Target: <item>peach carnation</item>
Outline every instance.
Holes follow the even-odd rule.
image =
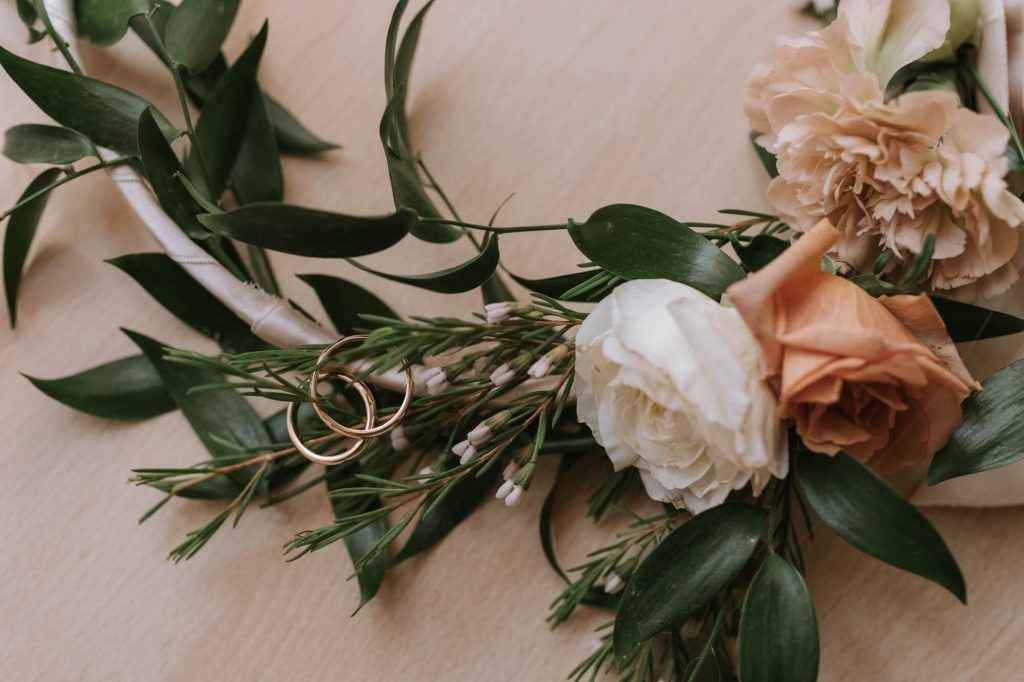
[[[961,298],[990,297],[1008,289],[1024,266],[1018,253],[1018,227],[1024,220],[1024,204],[1006,189],[1007,161],[1004,154],[1010,136],[997,119],[960,107],[956,94],[945,91],[910,92],[887,102],[884,91],[895,71],[942,45],[950,23],[947,0],[844,0],[838,20],[826,28],[780,45],[754,70],[745,107],[760,144],[777,156],[779,173],[768,189],[769,200],[796,231],[805,232],[825,216],[842,232],[834,253],[841,265],[867,271],[884,248],[893,252],[892,269],[905,268],[921,250],[928,234],[936,240],[931,282],[934,289],[954,290]]]

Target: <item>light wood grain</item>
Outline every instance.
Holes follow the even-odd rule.
[[[550,468],[518,510],[488,503],[433,553],[396,569],[380,597],[352,620],[357,586],[344,580],[351,566],[341,546],[286,565],[279,549],[291,534],[327,521],[328,504],[316,493],[269,511],[251,511],[236,530],[225,529],[197,558],[179,567],[164,561],[165,553],[217,509],[205,504],[172,504],[141,528],[135,520],[156,499],[152,492],[123,485],[133,466],[186,465],[202,458],[201,448],[182,418],[171,414],[143,424],[113,424],[74,413],[45,398],[18,375],[60,376],[134,351],[117,327],[130,327],[171,344],[211,348],[147,299],[146,294],[102,259],[156,248],[104,177],[93,175],[59,191],[48,210],[26,272],[18,331],[0,330],[0,482],[0,612],[0,671],[11,680],[446,679],[558,680],[586,655],[603,614],[586,612],[552,634],[544,623],[547,604],[561,587],[542,559],[535,522]],[[713,0],[622,2],[612,0],[440,0],[423,33],[410,104],[414,136],[427,161],[467,220],[484,220],[513,191],[501,218],[504,224],[555,222],[615,201],[643,203],[679,217],[708,220],[721,207],[763,208],[764,178],[746,139],[742,99],[747,72],[776,36],[809,27],[785,1]],[[1020,532],[1024,510],[929,512],[959,559],[969,582],[970,606],[964,608],[937,587],[866,559],[824,532],[810,549],[810,582],[822,627],[824,680],[939,680],[1014,679],[1024,663],[1024,578]],[[233,55],[267,15],[271,21],[262,82],[315,130],[345,146],[322,160],[291,160],[286,169],[290,202],[367,214],[389,209],[390,196],[376,128],[383,106],[383,43],[391,3],[247,0],[227,49]],[[458,314],[478,305],[474,295],[439,297],[370,278],[334,262],[276,258],[290,295],[316,311],[316,301],[292,273],[332,272],[372,286],[402,312]],[[133,38],[112,51],[86,50],[88,71],[144,93],[166,112],[175,111],[169,78]],[[527,277],[564,273],[580,260],[563,235],[503,239],[508,266]],[[404,272],[433,270],[467,255],[467,246],[431,249],[412,240],[369,263]],[[571,562],[611,527],[592,530],[574,514],[587,492],[581,486],[556,519],[560,551]],[[12,1],[0,4],[0,43],[39,61],[50,60],[46,46],[25,47]],[[0,78],[0,126],[43,119],[6,78]],[[9,205],[36,170],[0,163],[0,204]]]

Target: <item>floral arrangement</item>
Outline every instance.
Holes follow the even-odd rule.
[[[547,494],[540,521],[541,548],[567,587],[552,603],[550,623],[558,626],[582,605],[610,610],[598,647],[569,676],[578,681],[611,672],[629,680],[814,680],[819,672],[818,630],[800,548],[813,538],[814,518],[869,555],[934,582],[966,601],[966,583],[952,555],[931,524],[881,476],[910,469],[932,484],[1024,459],[1024,360],[1011,364],[980,383],[966,370],[955,343],[1024,332],[1024,320],[986,308],[985,301],[1009,289],[1024,271],[1024,204],[1014,190],[1024,170],[1014,83],[983,79],[979,65],[1015,63],[1004,16],[1018,7],[993,3],[1003,22],[981,16],[976,0],[844,0],[807,6],[828,25],[777,45],[754,70],[745,103],[756,151],[771,176],[766,192],[776,214],[727,208],[724,223],[681,222],[647,207],[613,204],[561,225],[509,226],[463,222],[411,144],[405,106],[410,69],[429,2],[402,28],[407,0],[399,0],[385,43],[387,104],[380,128],[396,210],[380,217],[338,214],[284,203],[280,154],[317,154],[335,148],[312,133],[258,85],[267,26],[231,64],[220,51],[239,2],[17,0],[31,41],[51,40],[60,54],[57,69],[0,50],[0,67],[57,125],[22,125],[7,131],[3,153],[14,162],[47,165],[4,216],[4,286],[13,325],[22,268],[51,191],[89,172],[107,171],[166,253],[131,254],[112,261],[182,321],[217,340],[223,352],[212,358],[129,332],[140,353],[61,379],[31,379],[40,390],[73,408],[111,419],[142,419],[180,409],[209,454],[194,467],[138,468],[132,480],[162,494],[143,521],[174,498],[222,500],[223,510],[170,552],[175,562],[195,555],[229,520],[236,525],[257,498],[267,507],[316,489],[326,491],[335,519],[286,542],[290,559],[344,541],[352,558],[363,605],[377,593],[390,567],[433,547],[489,497],[514,508],[526,495]],[[481,289],[485,307],[460,319],[398,316],[374,293],[331,275],[307,276],[337,331],[329,331],[284,298],[266,251],[345,261],[387,279],[443,294]],[[73,40],[113,45],[131,29],[150,46],[180,96],[182,128],[137,95],[83,74]],[[583,459],[605,467],[590,496],[587,517],[626,516],[629,526],[568,571],[556,558],[550,520],[557,493]],[[576,271],[539,280],[514,276],[500,261],[501,234],[566,230],[587,262]],[[444,271],[410,276],[375,271],[355,259],[411,238],[435,245],[470,239],[479,255]],[[535,469],[548,457],[561,458],[553,489],[534,490]],[[263,420],[247,398],[284,403],[284,408]],[[509,278],[530,293],[516,301]]]

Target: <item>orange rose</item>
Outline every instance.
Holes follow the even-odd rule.
[[[797,431],[809,449],[831,455],[843,450],[883,473],[932,457],[962,421],[961,401],[980,387],[965,368],[936,309],[926,295],[873,298],[854,283],[820,270],[820,257],[834,246],[841,235],[826,219],[806,233],[772,263],[729,289],[729,298],[756,336],[767,358],[771,383],[779,398],[780,417],[794,419]]]

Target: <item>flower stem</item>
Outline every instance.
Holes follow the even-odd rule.
[[[60,186],[78,178],[96,171],[126,162],[131,157],[121,156],[116,158],[101,162],[77,171],[68,174],[63,178],[46,187],[23,198],[12,207],[0,214],[0,221],[2,221],[20,208],[47,193]]]
[[[510,227],[498,227],[474,224],[457,220],[453,220],[441,218],[421,218],[419,222],[427,224],[443,224],[496,233],[514,233],[548,231],[558,231],[568,229],[568,224],[526,226]]]
[[[67,43],[59,33],[55,30],[49,17],[48,13],[42,0],[34,0],[33,4],[35,9],[36,13],[43,22],[46,32],[48,33],[63,57],[74,73],[80,76],[84,76],[84,72],[70,51]]]

